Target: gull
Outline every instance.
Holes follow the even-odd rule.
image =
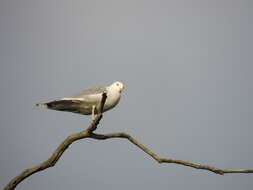
[[[121,95],[121,92],[125,89],[123,83],[121,82],[115,82],[111,84],[112,85],[101,87],[94,87],[85,89],[79,93],[68,97],[66,97],[45,103],[40,104],[36,104],[37,106],[49,109],[60,111],[64,111],[76,113],[86,115],[92,115],[92,120],[94,120],[95,116],[98,112],[99,106],[101,102],[103,93],[106,93],[107,97],[104,105],[103,112],[107,111],[113,108],[119,103]]]

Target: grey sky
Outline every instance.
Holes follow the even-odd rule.
[[[24,169],[47,159],[55,148],[65,137],[86,127],[90,117],[36,108],[35,103],[47,101],[75,93],[84,88],[96,85],[106,85],[118,80],[124,82],[126,89],[119,105],[114,109],[106,113],[97,132],[116,132],[123,131],[129,133],[161,156],[187,160],[223,168],[253,169],[253,127],[253,102],[252,73],[253,25],[252,1],[198,0],[146,1],[142,0],[136,1],[109,0],[105,1],[89,0],[78,1],[56,0],[0,0],[0,122],[0,187],[4,186],[9,180]],[[21,183],[16,189],[23,190],[66,189],[148,189],[167,189],[180,190],[186,188],[190,190],[201,189],[211,190],[216,189],[252,189],[253,181],[253,174],[230,174],[222,176],[173,164],[158,164],[148,156],[125,140],[96,141],[87,139],[73,144],[64,154],[55,167],[36,174]]]

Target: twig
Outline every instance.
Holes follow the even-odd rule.
[[[106,92],[103,92],[101,101],[98,108],[96,108],[97,110],[97,114],[94,120],[92,120],[90,125],[87,129],[88,132],[91,133],[97,129],[97,125],[98,125],[103,116],[103,112],[105,101],[106,103],[107,96]]]
[[[169,158],[162,158],[142,144],[135,139],[131,136],[125,133],[120,133],[98,134],[92,132],[96,130],[97,126],[102,118],[103,108],[107,97],[105,92],[103,95],[101,102],[100,108],[98,109],[98,113],[95,118],[90,124],[87,129],[78,133],[73,134],[69,136],[60,144],[49,158],[45,161],[39,164],[25,170],[17,176],[10,181],[4,188],[4,190],[13,190],[21,182],[33,174],[46,169],[54,166],[68,147],[74,142],[78,140],[86,138],[90,138],[100,140],[104,140],[114,138],[121,138],[128,139],[132,143],[149,155],[159,163],[173,163],[191,167],[193,168],[206,170],[222,175],[228,173],[253,173],[253,170],[246,170],[220,169],[215,167],[193,163],[188,161],[180,160]]]

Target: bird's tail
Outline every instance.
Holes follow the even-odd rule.
[[[48,105],[44,103],[42,104],[36,104],[36,106],[44,108],[48,108]]]

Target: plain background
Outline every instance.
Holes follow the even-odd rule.
[[[253,90],[252,86],[253,56],[252,1],[224,0],[163,0],[99,0],[0,0],[0,7],[0,187],[2,187],[12,178],[25,169],[46,160],[59,143],[70,134],[83,130],[89,124],[89,117],[70,113],[53,111],[35,107],[35,103],[48,101],[75,93],[86,87],[101,85],[108,85],[115,81],[121,81],[127,86],[119,105],[105,114],[97,132],[101,133],[126,131],[161,156],[187,160],[229,169],[253,169],[253,125]],[[72,189],[78,190],[89,189],[137,189],[158,190],[171,189],[175,190],[252,189],[253,183],[253,174],[229,174],[222,176],[210,172],[172,164],[158,164],[142,151],[123,139],[100,141],[85,139],[74,143],[64,154],[55,167],[45,170],[30,177],[17,186],[17,190]]]

